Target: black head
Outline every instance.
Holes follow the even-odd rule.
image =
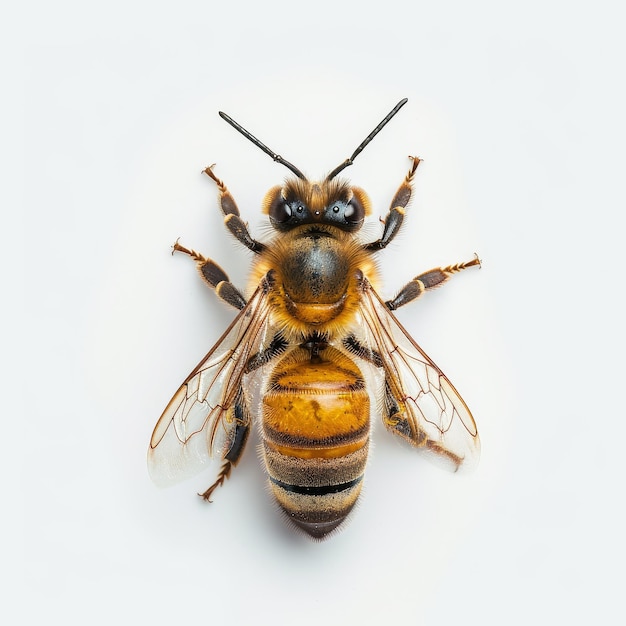
[[[292,171],[296,178],[288,181],[283,187],[274,187],[267,194],[264,201],[264,210],[269,216],[272,224],[277,230],[286,231],[304,224],[325,224],[335,226],[349,232],[358,230],[362,225],[365,217],[370,211],[370,203],[364,191],[356,187],[351,187],[347,182],[334,179],[339,173],[352,164],[354,160],[400,109],[408,101],[405,97],[394,107],[347,159],[329,173],[322,182],[310,182],[299,169],[269,148],[225,113],[219,112],[220,116],[261,150]]]
[[[357,187],[351,187],[345,180],[325,180],[319,183],[298,179],[291,179],[282,187],[278,186],[271,189],[266,195],[263,205],[264,212],[268,214],[273,227],[284,232],[299,226],[309,224],[322,224],[334,226],[348,232],[354,232],[360,229],[366,215],[370,213],[370,201],[364,191]]]

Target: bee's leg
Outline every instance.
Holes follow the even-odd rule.
[[[285,351],[289,344],[288,343],[280,331],[274,336],[267,347],[250,357],[247,362],[245,372],[249,373],[268,363],[271,360]]]
[[[386,428],[396,431],[404,437],[409,438],[410,427],[407,420],[402,417],[401,411],[387,376],[385,376],[384,393],[384,398],[382,406],[382,418]],[[357,339],[355,335],[351,334],[343,338],[343,345],[348,351],[362,359],[367,361],[379,368],[384,368],[384,362],[379,352],[364,345]]]
[[[383,233],[380,239],[365,245],[365,249],[374,251],[383,249],[392,241],[399,231],[404,219],[405,210],[411,197],[412,191],[412,187],[411,183],[420,162],[419,157],[408,157],[412,159],[412,165],[403,182],[398,189],[393,199],[388,213],[383,222],[384,226]]]
[[[224,461],[216,480],[206,491],[199,495],[210,502],[210,498],[214,490],[223,484],[230,475],[232,469],[238,462],[244,450],[248,438],[251,419],[242,388],[240,388],[232,408],[229,412],[228,418],[236,422],[235,430],[230,448],[223,457]],[[284,351],[288,345],[282,334],[278,332],[273,338],[267,348],[262,350],[248,359],[246,366],[246,373],[249,373],[263,366],[270,360]]]
[[[384,368],[384,362],[379,352],[361,343],[354,334],[350,334],[343,339],[343,345],[349,352],[379,368]],[[385,374],[384,395],[384,399],[382,407],[382,418],[384,423],[387,428],[402,430],[402,424],[398,428],[400,410],[386,375]]]
[[[225,185],[213,172],[214,164],[204,169],[204,173],[212,179],[217,185],[219,192],[219,200],[221,209],[224,215],[224,222],[229,231],[236,237],[238,241],[255,253],[259,253],[265,248],[264,244],[252,238],[248,230],[247,226],[241,218],[240,213],[235,201],[230,192]]]
[[[223,463],[216,480],[208,489],[199,495],[206,501],[211,502],[210,498],[215,489],[222,485],[230,475],[233,467],[237,465],[244,451],[248,438],[250,427],[250,416],[242,390],[240,389],[233,406],[229,412],[229,417],[236,422],[233,436],[231,444],[223,459]]]
[[[442,268],[435,268],[417,276],[404,286],[394,298],[384,303],[390,310],[394,310],[414,300],[422,295],[425,291],[436,288],[444,283],[454,274],[470,267],[482,265],[479,258],[476,254],[474,258],[468,262],[460,263]]]
[[[382,420],[386,428],[394,434],[398,435],[414,446],[428,449],[450,460],[457,469],[461,465],[462,459],[458,456],[447,450],[438,442],[430,439],[428,435],[419,425],[414,424],[408,420],[405,413],[406,409],[403,398],[398,393],[398,386],[390,383],[390,379],[385,374],[382,408]],[[352,334],[343,338],[343,345],[351,353],[369,362],[379,368],[383,368],[385,363],[378,352],[360,343],[356,336]]]
[[[211,260],[206,258],[200,254],[179,244],[178,240],[174,243],[172,252],[177,251],[182,252],[192,257],[196,262],[198,270],[201,276],[224,302],[240,310],[244,308],[246,304],[246,300],[239,290],[231,283],[228,276],[218,264]]]
[[[206,501],[212,503],[211,496],[215,489],[223,485],[226,479],[229,477],[232,470],[233,464],[230,460],[225,460],[221,468],[216,481],[206,490],[202,493],[197,494],[201,497]]]
[[[413,446],[431,451],[442,457],[452,464],[452,468],[457,471],[463,462],[463,458],[446,449],[440,442],[432,439],[420,425],[408,420],[405,412],[407,408],[400,408],[405,404],[395,396],[389,383],[388,379],[385,379],[385,386],[383,422],[386,428],[393,434],[399,436]]]
[[[366,346],[361,343],[353,333],[344,338],[342,342],[344,347],[350,352],[358,357],[367,361],[379,368],[383,367],[383,362],[380,355],[377,351]]]

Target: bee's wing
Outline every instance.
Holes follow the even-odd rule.
[[[217,343],[186,379],[170,401],[154,428],[148,452],[148,467],[151,478],[158,486],[166,486],[187,478],[206,468],[213,457],[221,460],[228,451],[234,439],[237,422],[232,411],[234,401],[242,387],[242,381],[249,357],[257,352],[266,340],[269,320],[269,306],[265,289],[262,284],[255,292],[244,309],[239,314]]]
[[[476,465],[480,454],[480,443],[476,425],[469,409],[457,391],[444,374],[416,343],[388,309],[366,280],[361,305],[361,313],[368,342],[381,358],[377,363],[383,368],[385,375],[384,403],[382,407],[383,419],[387,428],[419,448],[442,460],[451,470],[468,469]]]

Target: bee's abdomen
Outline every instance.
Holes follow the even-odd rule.
[[[312,536],[320,538],[338,526],[347,516],[359,496],[366,462],[370,428],[368,395],[362,375],[356,364],[331,347],[322,351],[322,356],[312,359],[308,350],[298,349],[280,362],[272,375],[268,389],[263,399],[263,433],[265,458],[272,490],[278,502],[290,519]]]

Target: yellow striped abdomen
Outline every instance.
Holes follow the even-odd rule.
[[[314,537],[322,538],[345,519],[358,498],[367,457],[370,425],[369,398],[361,372],[354,362],[335,349],[327,347],[314,356],[306,348],[299,348],[291,352],[276,365],[263,400],[263,434],[265,459],[273,493],[285,513],[299,526]]]

